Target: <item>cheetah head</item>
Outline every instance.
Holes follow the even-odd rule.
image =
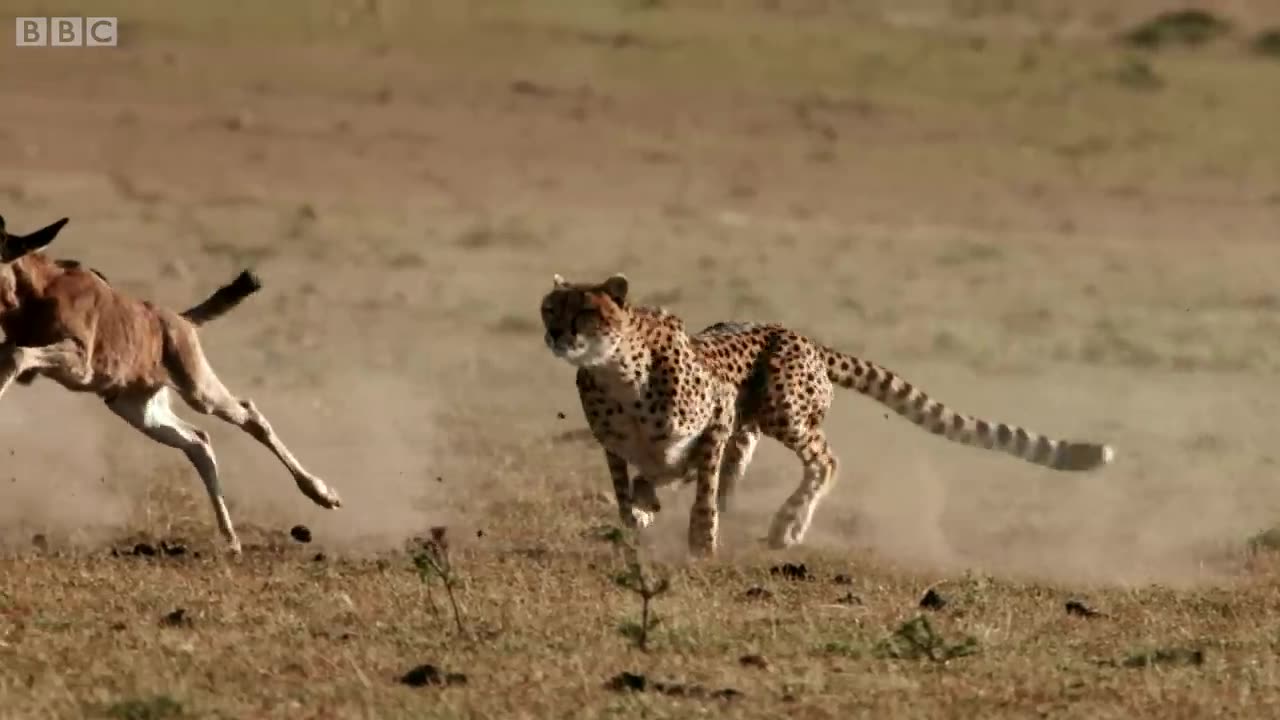
[[[558,357],[578,367],[598,366],[610,361],[621,342],[627,318],[626,305],[628,281],[622,274],[615,274],[599,284],[570,284],[559,275],[555,275],[552,290],[544,296],[541,306],[541,315],[545,330],[544,340],[550,350]]]

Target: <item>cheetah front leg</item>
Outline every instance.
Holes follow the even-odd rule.
[[[634,508],[656,515],[661,509],[661,504],[657,496],[657,486],[645,475],[636,475],[632,480],[632,500]]]
[[[624,526],[634,528],[646,528],[653,522],[656,509],[652,512],[637,506],[627,463],[624,458],[606,450],[605,455],[613,486],[620,518]],[[637,486],[648,483],[644,479],[638,476],[635,481]],[[648,493],[654,492],[650,483]],[[639,491],[643,496],[643,489],[639,487]],[[644,499],[639,498],[643,504]]]
[[[696,493],[691,511],[688,538],[690,551],[696,556],[705,557],[715,555],[717,544],[718,516],[718,490],[720,479],[721,466],[731,432],[729,425],[716,422],[705,429],[699,440],[695,451]]]

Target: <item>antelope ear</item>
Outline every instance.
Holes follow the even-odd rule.
[[[62,228],[68,223],[69,219],[65,217],[49,225],[24,236],[5,235],[3,251],[0,255],[0,260],[10,262],[30,253],[41,249],[49,245],[56,237]]]
[[[560,289],[566,287],[568,284],[564,277],[557,273],[553,275],[553,289]]]
[[[621,305],[626,302],[629,285],[627,278],[621,272],[608,277],[601,286],[604,291],[616,304]]]

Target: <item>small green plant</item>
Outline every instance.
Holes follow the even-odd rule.
[[[610,544],[616,546],[623,546],[626,542],[626,533],[622,528],[611,525],[604,525],[592,529],[589,534],[596,539]]]
[[[117,720],[162,720],[184,716],[184,709],[181,703],[166,695],[158,695],[147,698],[135,698],[119,701],[106,706],[101,710],[105,716]]]
[[[1165,85],[1165,81],[1148,62],[1140,58],[1129,57],[1111,73],[1112,80],[1125,88],[1138,91],[1153,91],[1162,89]]]
[[[1205,659],[1204,652],[1200,649],[1176,647],[1174,648],[1162,648],[1134,653],[1123,660],[1120,665],[1129,668],[1141,668],[1155,666],[1199,666],[1203,664]]]
[[[863,656],[863,649],[849,642],[840,640],[826,642],[819,646],[819,652],[824,655],[842,657],[857,659]]]
[[[1136,26],[1122,36],[1122,41],[1129,45],[1146,49],[1156,49],[1168,46],[1179,46],[1192,47],[1202,45],[1231,31],[1231,23],[1207,11],[1198,9],[1186,9],[1163,12]]]
[[[642,652],[648,652],[650,632],[659,624],[660,620],[651,608],[654,600],[670,590],[670,579],[666,576],[657,576],[650,570],[646,568],[636,544],[628,539],[624,532],[617,533],[609,533],[605,539],[622,548],[626,556],[626,569],[613,578],[616,584],[630,591],[640,599],[641,611],[639,622],[624,622],[619,627],[619,631],[634,643]]]
[[[960,242],[944,250],[936,259],[937,263],[944,266],[951,266],[999,261],[1004,258],[1005,252],[1000,246],[992,244],[972,242]]]
[[[977,639],[971,636],[966,636],[956,643],[949,642],[934,630],[926,617],[918,616],[903,623],[887,638],[877,643],[873,651],[874,655],[881,658],[914,660],[925,659],[941,663],[956,658],[975,654],[979,649]]]
[[[1259,55],[1271,58],[1280,59],[1280,28],[1271,28],[1260,32],[1254,37],[1250,45],[1253,52]]]
[[[1247,542],[1249,549],[1254,552],[1275,551],[1280,549],[1280,527],[1273,527],[1262,530],[1250,537]]]
[[[459,633],[464,636],[468,635],[462,617],[462,613],[455,594],[456,579],[450,560],[445,527],[431,528],[431,538],[421,542],[417,551],[413,556],[413,563],[422,581],[427,588],[428,596],[434,608],[435,605],[430,593],[432,579],[438,577],[443,585],[450,604],[453,616]]]

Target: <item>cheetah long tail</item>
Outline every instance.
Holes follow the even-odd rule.
[[[824,348],[828,376],[833,383],[856,390],[880,402],[917,425],[954,442],[986,449],[998,450],[1035,464],[1066,471],[1085,471],[1113,462],[1115,452],[1110,445],[1053,439],[1016,426],[988,421],[958,413],[886,368],[851,355]]]

